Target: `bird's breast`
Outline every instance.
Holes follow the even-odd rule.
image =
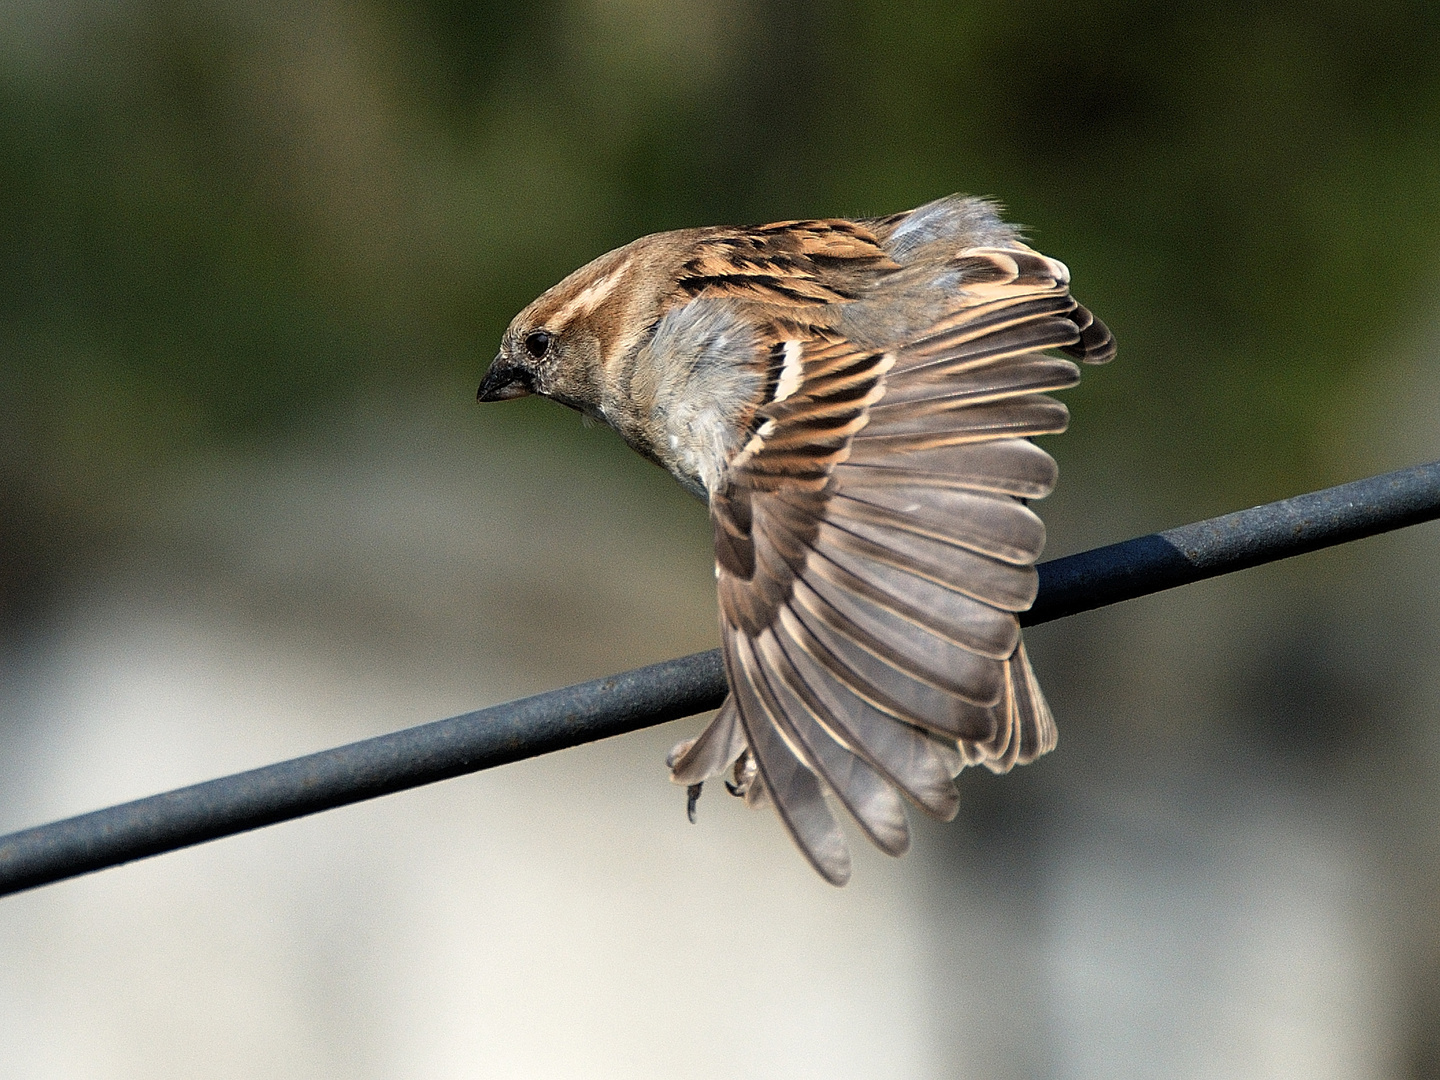
[[[732,304],[699,299],[665,315],[629,363],[616,404],[629,417],[624,425],[614,424],[631,445],[666,468],[686,487],[698,495],[714,490],[742,440],[742,427],[763,387],[763,375],[754,361],[760,350],[758,331]]]

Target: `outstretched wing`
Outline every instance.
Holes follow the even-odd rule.
[[[752,422],[750,439],[730,462],[723,490],[711,493],[724,662],[732,692],[714,724],[674,762],[674,779],[691,784],[721,772],[749,748],[765,791],[803,852],[826,880],[843,885],[850,873],[849,852],[824,795],[828,790],[881,850],[899,855],[910,843],[901,794],[942,820],[958,811],[954,776],[965,763],[1005,771],[1054,747],[1056,728],[1020,642],[1018,615],[1034,601],[1044,528],[1025,502],[1050,493],[1056,465],[1027,437],[1063,431],[1069,414],[1047,394],[1078,381],[1076,365],[1041,353],[1055,348],[1092,363],[1110,359],[1115,347],[1108,331],[1070,297],[1065,266],[1018,245],[966,249],[950,262],[960,284],[930,326],[884,348],[866,348],[819,325],[774,343],[771,360],[780,368]]]

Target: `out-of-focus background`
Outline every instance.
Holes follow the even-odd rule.
[[[686,225],[895,211],[956,190],[999,197],[1119,337],[1120,357],[1069,394],[1073,431],[1044,445],[1061,461],[1062,489],[1043,506],[1055,555],[1440,455],[1440,8],[1432,3],[885,2],[324,0],[8,0],[0,9],[0,830],[7,830],[715,644],[705,511],[611,436],[544,402],[475,407],[473,390],[511,313],[576,265],[643,232]],[[775,821],[708,792],[692,828],[661,761],[693,720],[0,900],[1,1077],[1440,1077],[1440,529],[1429,526],[1035,629],[1028,637],[1063,733],[1055,754],[1006,778],[964,774],[961,818],[921,830],[904,861],[863,853],[849,889],[829,890],[794,855]]]

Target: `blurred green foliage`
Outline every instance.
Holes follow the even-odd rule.
[[[295,2],[13,4],[0,18],[0,536],[6,556],[0,595],[66,546],[56,539],[123,523],[158,470],[216,443],[270,438],[359,396],[474,384],[511,312],[575,265],[640,233],[681,225],[896,210],[954,190],[998,196],[1041,248],[1071,264],[1077,291],[1118,333],[1121,359],[1068,397],[1083,422],[1064,452],[1110,470],[1171,518],[1217,511],[1351,474],[1337,453],[1358,388],[1435,317],[1440,210],[1440,5],[1392,0],[1357,4],[1017,0],[971,4],[706,0]]]

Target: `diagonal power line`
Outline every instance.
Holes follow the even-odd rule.
[[[354,743],[17,832],[0,837],[0,896],[127,862],[376,797],[632,731],[718,707],[727,691],[718,649],[673,660]],[[1440,517],[1440,461],[1365,479],[1042,563],[1038,599],[1021,621],[1031,625]]]

